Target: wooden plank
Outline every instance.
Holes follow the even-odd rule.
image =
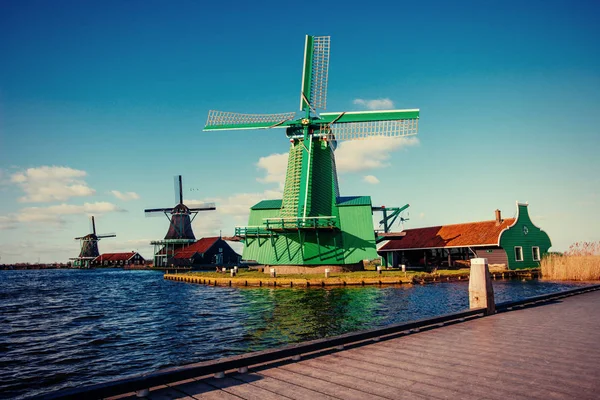
[[[361,400],[365,398],[365,393],[348,387],[329,382],[325,380],[296,373],[279,367],[262,371],[259,372],[263,375],[271,377],[289,382],[314,392],[315,398],[334,399],[340,398],[350,400]]]
[[[251,373],[249,374],[238,374],[233,377],[241,381],[247,382],[253,385],[283,396],[288,398],[300,400],[314,400],[316,395],[318,397],[319,393],[291,383],[260,374]],[[256,377],[260,377],[260,379],[256,379]]]
[[[552,383],[556,383],[556,378],[563,380],[567,386],[579,386],[593,389],[593,381],[598,375],[585,368],[579,368],[579,364],[565,369],[561,358],[554,357],[549,361],[540,358],[538,353],[532,354],[521,349],[520,352],[508,352],[511,344],[498,343],[484,352],[479,345],[477,348],[470,348],[466,345],[459,348],[455,346],[446,346],[441,338],[434,343],[424,343],[420,350],[404,347],[384,347],[385,351],[394,353],[399,359],[428,359],[432,362],[439,363],[458,363],[462,365],[472,366],[484,364],[496,368],[509,369],[508,374],[515,374],[524,378],[537,378],[538,369],[545,370],[552,369]],[[451,350],[451,354],[446,353]],[[455,356],[460,353],[460,357]]]
[[[156,391],[151,391],[145,398],[149,400],[194,400],[194,398],[178,390],[168,387],[166,388],[160,389]]]
[[[254,380],[259,380],[263,378],[257,374],[250,374],[246,380],[235,379],[235,378],[229,376],[222,379],[212,378],[205,380],[206,383],[222,390],[223,391],[247,400],[273,400],[289,398],[280,393],[279,394],[262,388],[262,387],[250,384]]]
[[[375,384],[364,379],[356,379],[356,377],[342,373],[333,365],[327,363],[328,367],[322,368],[323,364],[323,360],[306,360],[301,363],[285,365],[280,368],[306,376],[315,378],[347,388],[362,392],[362,398],[371,398],[375,399],[382,398],[406,398],[404,397],[398,397],[403,393],[398,390],[398,388],[383,384]]]
[[[482,398],[481,393],[468,387],[464,375],[460,380],[448,378],[444,376],[433,376],[425,374],[420,371],[402,369],[397,367],[391,367],[378,363],[372,358],[367,359],[363,356],[351,355],[346,352],[341,352],[332,356],[335,358],[339,358],[338,362],[345,367],[351,365],[364,371],[388,376],[392,381],[408,380],[414,382],[407,390],[428,397],[445,399],[444,398],[464,399],[469,398]],[[486,398],[494,398],[486,393]]]
[[[445,377],[460,381],[466,376],[476,381],[482,386],[496,391],[505,392],[506,396],[513,397],[522,391],[522,387],[532,386],[531,382],[535,382],[536,393],[546,398],[568,398],[569,390],[562,385],[557,385],[551,379],[547,379],[544,375],[534,374],[530,377],[523,377],[513,373],[510,369],[503,368],[499,369],[489,365],[482,359],[475,365],[466,365],[461,362],[461,354],[455,353],[453,358],[438,361],[435,357],[429,359],[418,355],[405,361],[389,351],[369,349],[369,354],[381,360],[387,360],[389,364],[399,368],[409,369],[440,378]],[[586,391],[580,388],[580,391],[583,395]],[[544,370],[544,374],[548,373]]]
[[[195,399],[214,400],[220,399],[229,400],[239,400],[239,397],[225,391],[221,391],[219,388],[209,384],[206,379],[200,380],[193,380],[177,385],[172,386],[179,391],[185,393]]]
[[[424,392],[422,390],[414,389],[413,386],[421,381],[407,379],[401,374],[394,374],[393,372],[374,364],[370,364],[367,362],[358,363],[355,361],[343,357],[333,356],[336,360],[337,365],[342,368],[346,373],[359,379],[363,378],[376,384],[382,383],[405,390],[412,395],[413,391],[416,393],[420,393],[424,396],[430,396],[431,390]],[[478,380],[475,388],[469,389],[469,392],[475,395],[479,395],[486,398],[504,400],[508,398],[515,399],[521,398],[525,399],[530,397],[524,396],[519,397],[517,390],[513,392],[507,391],[497,385],[490,391],[490,385],[486,385],[485,381]],[[445,386],[443,381],[438,380],[435,386]],[[462,382],[460,385],[456,385],[457,388],[463,390],[465,386]],[[444,376],[441,380],[448,380]],[[425,388],[432,385],[425,384]]]

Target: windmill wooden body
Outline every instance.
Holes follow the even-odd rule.
[[[334,153],[338,141],[398,137],[414,135],[418,132],[419,109],[352,112],[340,112],[318,113],[316,109],[326,109],[326,102],[330,45],[330,38],[326,36],[306,36],[300,103],[300,116],[294,112],[275,114],[243,114],[210,110],[204,131],[247,129],[285,128],[290,144],[283,198],[278,200],[265,200],[251,207],[248,227],[236,227],[235,234],[243,238],[244,244],[243,258],[267,265],[293,266],[288,272],[304,270],[296,267],[337,266],[341,269],[362,268],[362,260],[376,258],[375,237],[372,216],[373,209],[370,196],[340,196]]]
[[[183,201],[182,175],[175,176],[175,194],[177,203],[175,207],[148,209],[144,210],[146,215],[150,216],[164,214],[169,221],[169,228],[163,240],[152,241],[151,244],[154,245],[154,266],[166,266],[168,259],[174,255],[176,251],[191,244],[197,242],[192,227],[192,223],[199,211],[205,211],[216,210],[215,203],[207,203],[200,206],[191,208],[185,205]]]
[[[73,266],[81,268],[89,268],[95,258],[99,256],[98,241],[104,238],[116,237],[116,234],[112,233],[102,234],[97,234],[96,229],[94,216],[91,216],[90,225],[91,223],[91,233],[84,236],[74,238],[75,240],[79,240],[81,249],[78,257],[70,258],[73,262]]]

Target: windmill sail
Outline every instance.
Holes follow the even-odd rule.
[[[307,35],[305,45],[304,65],[301,91],[300,106],[300,110],[304,110],[308,107],[326,109],[326,104],[328,80],[328,75],[330,48],[330,36],[311,36]]]
[[[183,198],[182,181],[182,177],[183,176],[179,175],[174,177],[174,186],[175,200],[176,204],[183,204]]]
[[[321,114],[321,120],[317,121],[321,124],[320,130],[321,134],[328,136],[328,139],[337,141],[365,139],[369,138],[383,138],[398,137],[416,135],[418,132],[419,110],[411,109],[406,110],[369,111],[361,112],[333,113],[325,113]]]
[[[247,114],[210,110],[204,131],[223,130],[258,129],[264,128],[285,127],[290,125],[289,122],[294,119],[296,113],[292,112],[271,114]]]

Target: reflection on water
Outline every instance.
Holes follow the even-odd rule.
[[[318,289],[227,288],[188,284],[163,280],[162,274],[151,271],[130,271],[100,269],[95,270],[0,271],[0,398],[21,398],[64,388],[100,382],[156,369],[280,346],[286,344],[439,315],[466,309],[468,305],[468,283],[445,283],[419,286],[357,287]],[[496,301],[514,300],[568,288],[574,285],[532,281],[494,281]]]

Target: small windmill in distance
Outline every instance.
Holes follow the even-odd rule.
[[[91,216],[90,221],[91,228],[90,226],[91,233],[84,236],[73,238],[80,241],[80,248],[81,248],[79,256],[75,258],[70,258],[74,261],[73,265],[80,268],[89,268],[93,260],[100,255],[98,248],[98,240],[105,238],[116,237],[116,233],[98,234],[96,233],[96,229],[94,216]]]
[[[194,243],[196,239],[192,229],[192,223],[199,211],[207,211],[216,210],[215,203],[206,203],[201,206],[191,208],[185,205],[183,199],[182,176],[178,175],[174,179],[175,195],[175,200],[177,203],[175,207],[146,209],[144,211],[146,216],[152,216],[164,214],[169,221],[169,228],[163,240],[153,241],[151,243],[154,247],[154,266],[165,266],[168,259],[179,249]]]

